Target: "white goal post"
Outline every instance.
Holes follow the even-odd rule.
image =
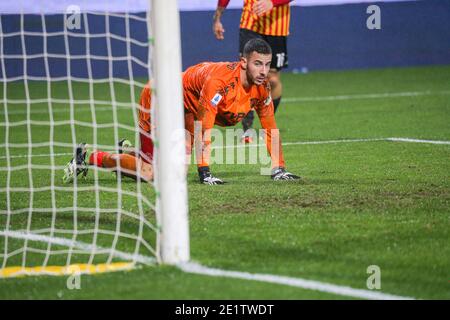
[[[181,54],[179,14],[176,0],[164,1],[152,0],[152,20],[154,24],[154,51],[153,55],[156,99],[159,108],[155,109],[158,126],[157,131],[157,150],[155,162],[158,169],[155,173],[156,185],[160,195],[157,199],[157,210],[160,210],[161,218],[161,258],[164,263],[171,264],[189,261],[189,236],[187,202],[187,191],[185,161],[184,122],[184,113],[181,74]]]

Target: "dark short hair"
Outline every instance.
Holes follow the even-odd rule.
[[[256,52],[260,54],[264,54],[267,55],[272,54],[272,51],[270,45],[264,40],[260,38],[253,38],[246,43],[243,49],[243,56],[247,58],[249,57],[252,52]]]

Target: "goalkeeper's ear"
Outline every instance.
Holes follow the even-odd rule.
[[[240,58],[240,63],[242,70],[246,70],[247,68],[248,63],[248,59],[246,57],[242,56]]]

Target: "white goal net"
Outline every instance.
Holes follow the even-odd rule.
[[[163,247],[160,242],[165,241],[163,235],[170,227],[164,228],[164,196],[163,176],[155,163],[156,183],[152,184],[115,174],[108,169],[91,166],[85,179],[80,176],[69,184],[63,182],[63,169],[73,156],[77,145],[82,142],[88,143],[96,150],[118,153],[118,142],[126,137],[138,151],[140,142],[138,118],[140,93],[152,75],[154,37],[151,31],[150,1],[125,1],[120,9],[111,10],[112,0],[106,8],[86,9],[75,1],[62,12],[46,11],[45,5],[58,3],[49,0],[40,2],[39,12],[19,12],[0,15],[0,270],[0,276],[41,273],[65,273],[75,265],[87,272],[132,267],[136,264],[150,264],[161,261]],[[164,140],[157,137],[156,157],[164,158],[160,145],[164,145]],[[146,10],[129,11],[135,3],[147,4]],[[161,92],[154,100],[165,102]],[[176,1],[168,1],[174,3],[171,10],[176,13]],[[183,253],[180,260],[186,260],[189,254]],[[185,206],[184,196],[181,192],[181,203]]]

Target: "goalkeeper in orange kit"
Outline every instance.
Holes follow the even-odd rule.
[[[271,94],[276,112],[281,101],[282,93],[281,70],[288,67],[288,53],[287,42],[289,33],[291,16],[290,3],[293,0],[243,0],[243,5],[239,30],[239,52],[242,57],[244,45],[253,38],[261,38],[268,42],[272,50],[272,56],[271,69],[269,72],[268,79],[271,86]],[[221,21],[221,18],[231,0],[218,0],[216,10],[213,19],[213,32],[218,40],[223,40],[225,31]],[[242,139],[244,143],[251,143],[252,139],[252,135],[249,129],[252,128],[254,117],[254,112],[250,111],[242,121],[244,132]]]
[[[210,131],[215,124],[221,126],[233,126],[240,122],[251,110],[255,110],[259,117],[262,127],[265,131],[267,148],[272,160],[272,180],[294,180],[300,177],[286,171],[282,149],[274,115],[274,106],[270,94],[270,85],[267,80],[272,58],[272,52],[270,46],[263,39],[252,39],[245,45],[242,58],[239,62],[207,62],[192,66],[183,73],[183,83],[185,126],[187,132],[186,151],[190,156],[194,139],[194,129],[195,123],[201,124],[202,143],[201,154],[198,158],[198,171],[200,182],[204,184],[224,184],[222,180],[213,176],[210,170],[209,163],[211,148],[211,140]],[[119,171],[123,165],[128,175],[134,172],[134,176],[147,177],[154,176],[150,165],[153,158],[153,143],[150,137],[151,125],[150,109],[151,105],[151,88],[149,83],[141,93],[139,120],[141,148],[139,157],[124,153],[117,155],[115,162],[104,161],[103,155],[101,161],[94,162],[96,156],[100,157],[97,152],[90,155],[88,164],[106,167]],[[133,157],[135,161],[121,161],[121,157]],[[136,168],[144,168],[144,172],[136,171]],[[76,172],[72,170],[74,175],[85,171]],[[79,162],[75,157],[71,162]]]
[[[71,183],[75,177],[81,174],[84,178],[87,175],[89,166],[96,166],[102,168],[110,169],[111,171],[134,179],[138,179],[149,182],[149,181],[153,180],[153,169],[151,164],[144,161],[139,157],[137,157],[133,154],[127,154],[122,152],[122,148],[118,153],[112,153],[93,149],[91,145],[84,143],[80,143],[76,148],[74,157],[66,166],[64,170],[63,181],[65,183]],[[120,141],[119,146],[120,148],[123,142],[129,142],[125,139]]]

